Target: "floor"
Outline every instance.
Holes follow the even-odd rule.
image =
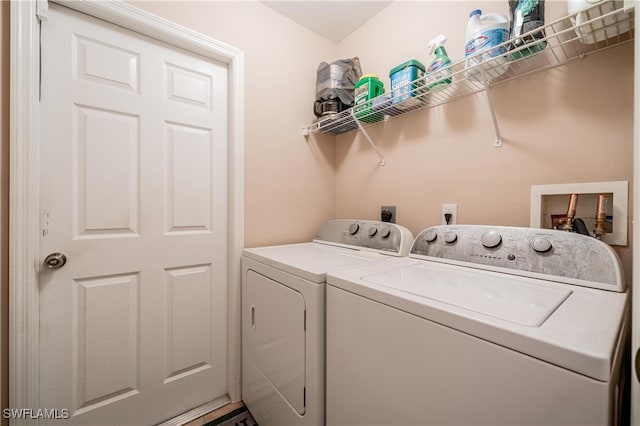
[[[210,412],[202,416],[182,425],[183,426],[201,426],[218,418],[223,416],[232,411],[245,405],[241,400],[240,402],[232,403],[226,405],[220,408]]]

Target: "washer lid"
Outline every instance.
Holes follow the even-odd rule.
[[[614,358],[622,343],[628,320],[627,307],[628,294],[577,286],[496,272],[417,259],[406,259],[391,263],[376,263],[371,266],[327,273],[327,284],[342,289],[388,306],[496,344],[604,382],[609,381]],[[514,309],[508,305],[513,303],[519,307]],[[540,306],[528,306],[529,302]]]
[[[508,275],[480,276],[471,269],[463,268],[446,270],[421,263],[407,267],[365,275],[362,280],[398,290],[407,294],[427,298],[526,326],[540,326],[572,292],[569,290],[538,285]]]
[[[285,271],[315,283],[325,283],[327,272],[369,264],[375,260],[382,259],[393,259],[378,253],[345,248],[316,243],[302,243],[296,244],[264,247],[247,249],[243,249],[243,255],[247,257]]]

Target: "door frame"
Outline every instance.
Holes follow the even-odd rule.
[[[9,247],[9,407],[39,409],[39,293],[38,289],[40,213],[39,202],[39,124],[40,20],[46,20],[48,6],[47,0],[11,2],[10,20],[10,202]],[[231,401],[239,401],[241,397],[241,349],[240,307],[241,275],[240,261],[244,240],[244,55],[243,51],[120,1],[74,0],[50,0],[62,5],[182,49],[225,64],[229,71],[228,131],[229,136],[228,207],[228,342],[227,387]]]

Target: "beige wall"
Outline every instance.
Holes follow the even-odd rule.
[[[632,181],[633,117],[633,45],[628,44],[549,71],[528,76],[495,87],[492,91],[497,117],[504,140],[503,148],[493,148],[494,130],[485,94],[477,94],[440,107],[413,113],[369,128],[370,134],[386,158],[386,166],[378,168],[376,155],[361,134],[351,133],[339,136],[336,145],[336,213],[337,217],[378,218],[381,205],[396,205],[398,221],[416,234],[424,228],[441,222],[441,204],[458,203],[459,223],[529,226],[530,185],[618,180]],[[448,37],[447,48],[452,60],[462,59],[467,17],[470,10],[481,7],[485,12],[507,12],[507,2],[395,2],[338,45],[340,56],[358,55],[365,73],[378,73],[389,90],[388,72],[394,66],[414,57],[428,66],[427,42],[442,32]],[[566,15],[566,2],[547,2],[546,22]],[[630,248],[616,248],[622,259],[626,275],[630,281],[631,262]]]
[[[200,2],[144,1],[132,3],[139,7],[243,50],[245,57],[245,246],[252,246],[310,240],[321,223],[335,216],[335,145],[330,137],[325,144],[314,140],[307,143],[301,135],[301,127],[313,118],[312,107],[315,91],[316,68],[321,61],[335,59],[335,45],[257,2]]]

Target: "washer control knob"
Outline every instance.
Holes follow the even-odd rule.
[[[457,234],[454,232],[449,231],[444,234],[444,238],[445,242],[451,244],[457,241]]]
[[[369,228],[368,233],[369,237],[373,237],[375,236],[377,232],[377,228],[372,226],[372,227]]]
[[[437,238],[437,232],[434,230],[428,230],[425,234],[425,240],[429,243],[434,242]]]
[[[532,240],[531,246],[534,251],[538,253],[545,253],[551,250],[552,246],[553,247],[551,242],[547,239],[543,237],[537,237]]]
[[[498,246],[502,241],[501,235],[497,231],[491,230],[484,233],[481,237],[481,242],[484,247],[489,248],[494,248]]]
[[[391,233],[391,229],[388,227],[386,227],[381,230],[381,237],[382,239],[386,239],[386,238],[390,237]]]
[[[354,235],[358,232],[360,227],[359,224],[355,223],[353,223],[349,226],[348,230],[350,235]]]

